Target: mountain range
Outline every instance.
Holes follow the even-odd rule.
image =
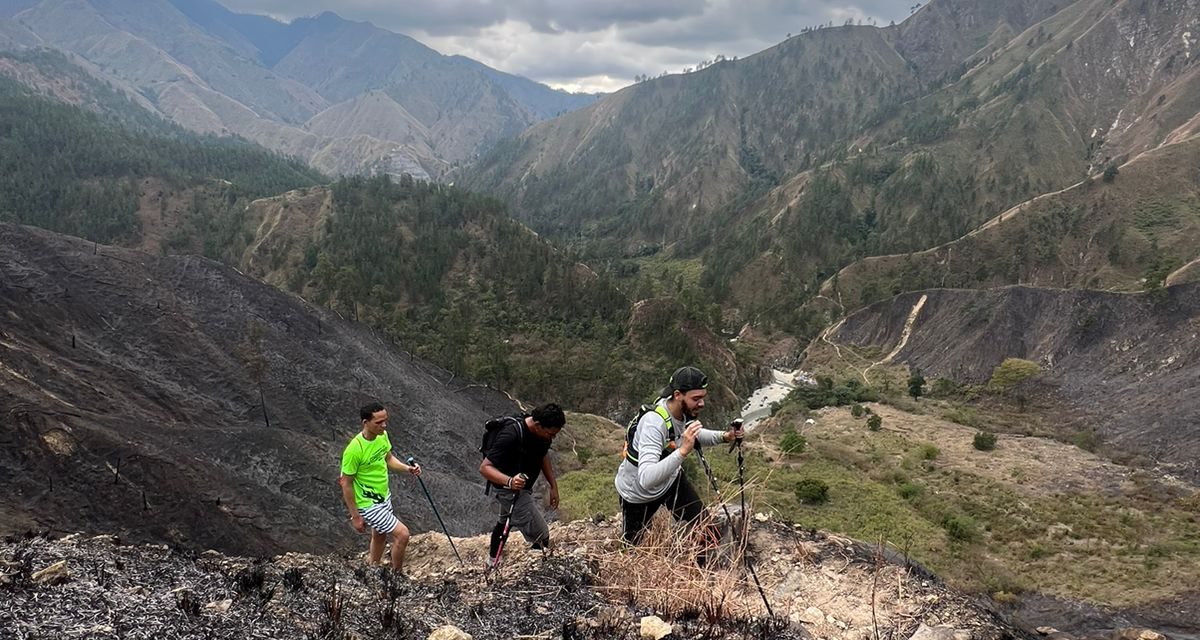
[[[145,100],[143,106],[195,132],[242,136],[277,152],[301,158],[326,174],[379,173],[407,174],[425,178],[441,176],[452,165],[470,160],[501,138],[514,135],[538,120],[591,103],[597,96],[568,94],[457,56],[445,56],[406,36],[327,13],[285,24],[264,16],[237,14],[210,0],[50,0],[33,2],[0,2],[0,48],[50,47],[69,53],[107,82]]]
[[[1200,7],[1195,1],[1079,0],[1073,2],[945,0],[928,3],[901,24],[883,28],[852,26],[806,30],[757,55],[717,63],[698,71],[640,82],[590,106],[532,127],[465,170],[461,184],[495,194],[513,205],[514,213],[541,231],[587,247],[599,259],[619,261],[659,251],[668,258],[702,261],[704,286],[724,305],[789,333],[813,336],[829,320],[803,312],[837,271],[866,257],[917,252],[962,238],[990,220],[1021,218],[1010,213],[1040,206],[1036,198],[1123,171],[1133,163],[1165,164],[1184,153],[1166,148],[1189,143],[1200,125],[1200,75],[1195,49]],[[1172,241],[1172,225],[1150,233],[1120,198],[1101,202],[1079,229],[1096,230],[1101,218],[1111,245],[1124,244],[1116,269],[1097,263],[1080,282],[1105,287],[1136,280],[1160,258],[1183,266],[1197,257],[1194,243]],[[1186,179],[1154,194],[1173,224],[1187,226],[1195,216]],[[1018,284],[1023,272],[990,268],[987,284]],[[923,279],[883,288],[887,295],[926,286]],[[1117,177],[1112,190],[1141,189]],[[973,273],[977,266],[963,260],[955,264]]]

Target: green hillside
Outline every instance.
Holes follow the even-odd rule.
[[[120,104],[121,99],[113,90],[81,80],[85,88],[93,88],[104,110],[99,114],[38,96],[33,89],[0,75],[0,217],[1,221],[29,224],[101,242],[138,242],[142,228],[138,215],[138,180],[150,176],[166,179],[178,191],[219,180],[229,208],[254,198],[319,182],[323,177],[297,162],[284,159],[261,148],[236,139],[197,136],[164,122],[146,116],[112,115],[138,112],[133,103]]]
[[[700,287],[739,318],[794,335],[811,336],[828,318],[803,309],[839,269],[865,257],[920,251],[953,241],[1019,203],[1068,187],[1147,152],[1194,135],[1200,82],[1186,26],[1197,9],[1185,3],[1080,0],[1070,3],[934,2],[895,28],[846,27],[809,31],[747,59],[724,61],[700,71],[643,82],[604,99],[589,108],[537,126],[483,160],[464,183],[498,195],[535,228],[583,247],[590,263],[619,275],[642,268],[647,253],[669,260],[701,261]],[[1112,268],[1127,273],[1148,267],[1127,254]],[[1187,193],[1166,193],[1167,200],[1188,201]],[[938,49],[939,38],[954,33],[947,47]]]

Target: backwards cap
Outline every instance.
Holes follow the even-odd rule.
[[[692,390],[705,389],[708,384],[708,378],[700,369],[690,366],[685,366],[676,370],[671,377],[668,386],[663,389],[660,397],[669,397],[677,390],[685,393]]]

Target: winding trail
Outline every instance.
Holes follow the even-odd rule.
[[[1164,286],[1170,286],[1177,283],[1178,279],[1182,277],[1189,269],[1200,264],[1200,258],[1197,258],[1177,269],[1167,276],[1164,280]]]

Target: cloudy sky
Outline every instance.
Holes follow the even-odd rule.
[[[773,45],[805,27],[832,22],[838,26],[850,19],[882,26],[907,17],[916,0],[614,0],[220,0],[229,8],[237,12],[266,14],[285,20],[332,10],[347,19],[364,21],[411,36],[445,54],[463,54],[493,67],[572,91],[613,91],[632,82],[638,74],[657,75],[665,71],[676,72],[719,55],[744,57]]]

